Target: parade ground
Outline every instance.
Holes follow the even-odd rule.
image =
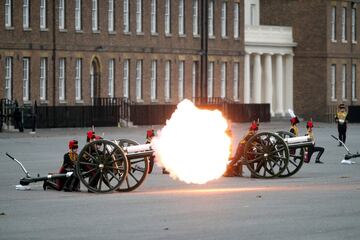
[[[30,134],[27,128],[24,133],[10,131],[0,132],[0,239],[8,240],[15,239],[125,239],[129,240],[146,239],[230,239],[263,240],[268,239],[285,240],[300,239],[323,240],[360,239],[360,158],[354,160],[355,164],[341,164],[345,151],[330,135],[337,135],[336,124],[315,123],[314,132],[317,140],[316,144],[325,148],[325,152],[321,159],[325,164],[315,164],[313,158],[309,164],[304,164],[298,173],[288,178],[266,179],[255,179],[248,176],[242,177],[222,177],[203,185],[189,184],[172,179],[167,175],[163,175],[160,168],[156,167],[141,186],[133,192],[102,194],[88,193],[83,187],[81,193],[73,192],[43,191],[42,182],[31,184],[32,189],[28,191],[15,190],[15,186],[24,175],[19,166],[4,154],[8,152],[21,161],[33,176],[42,175],[58,171],[69,140],[78,138],[80,149],[85,145],[87,128],[66,129],[37,129],[36,134]],[[114,128],[95,128],[96,133],[107,139],[127,138],[144,143],[147,127]],[[346,143],[352,152],[360,151],[360,124],[349,124]],[[289,130],[289,122],[260,123],[260,131]],[[233,123],[234,149],[250,123]],[[300,123],[300,136],[305,134],[305,123]],[[186,143],[181,147],[186,152]],[[162,126],[153,126],[158,130]]]

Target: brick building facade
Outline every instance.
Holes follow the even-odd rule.
[[[359,80],[360,72],[360,41],[359,37],[360,29],[359,19],[360,13],[360,5],[355,3],[357,1],[337,0],[338,1],[324,0],[300,1],[277,0],[271,1],[261,0],[261,24],[270,25],[276,25],[293,26],[294,41],[298,44],[294,51],[294,108],[296,113],[306,118],[312,117],[317,120],[331,120],[337,105],[341,103],[348,105],[359,105],[358,99],[360,92]]]
[[[149,104],[177,103],[180,99],[199,97],[201,56],[203,52],[201,46],[201,5],[203,0],[91,0],[0,0],[0,98],[10,98],[26,104],[34,103],[52,105],[88,105],[92,103],[92,97],[127,97],[133,101]],[[211,97],[223,97],[242,102],[242,91],[244,44],[244,1],[237,0],[215,1],[208,0],[208,21],[212,23],[213,29],[208,29],[208,63],[213,72],[208,72],[207,95]]]

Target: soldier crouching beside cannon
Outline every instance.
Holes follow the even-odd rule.
[[[75,191],[80,191],[80,182],[78,178],[74,173],[70,177],[66,178],[53,179],[45,180],[43,184],[43,189],[45,190],[50,189],[54,189],[59,191],[63,190],[68,192]],[[63,163],[59,171],[59,174],[65,174],[70,172],[74,172],[75,168],[76,161],[78,160],[78,152],[77,154],[78,146],[78,141],[76,140],[71,140],[68,145],[69,149],[69,151],[65,154],[64,155],[63,159]]]

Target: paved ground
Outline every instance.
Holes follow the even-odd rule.
[[[314,126],[318,144],[327,148],[323,157],[324,164],[306,164],[295,176],[285,179],[276,179],[270,180],[243,178],[222,178],[204,185],[190,185],[170,179],[167,175],[161,175],[159,168],[147,178],[145,183],[135,192],[98,195],[85,192],[79,193],[71,193],[51,191],[43,191],[40,183],[32,185],[32,191],[18,191],[14,188],[22,174],[18,166],[3,154],[7,151],[23,162],[30,172],[44,174],[58,169],[68,140],[72,138],[80,139],[80,146],[84,144],[86,129],[54,129],[38,130],[36,134],[10,132],[0,133],[0,239],[229,239],[328,239],[360,239],[360,157],[357,164],[341,166],[340,162],[345,150],[336,146],[336,142],[329,136],[336,133],[335,125],[319,123]],[[128,138],[143,142],[146,127],[121,129],[117,128],[96,128],[97,133],[103,134],[107,138]],[[360,150],[360,125],[349,125],[347,144],[352,151]],[[261,131],[272,131],[288,129],[288,123],[279,122],[261,124]],[[249,124],[234,124],[233,129],[237,142]],[[301,125],[301,135],[305,133],[304,126]]]

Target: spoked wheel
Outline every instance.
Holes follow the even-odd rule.
[[[131,159],[132,158],[128,157],[129,169],[128,175],[126,176],[124,184],[123,184],[116,190],[123,192],[127,192],[132,191],[139,187],[144,181],[148,173],[149,169],[149,162],[148,157]],[[116,140],[116,141],[121,148],[123,148],[129,146],[138,145],[140,144],[135,141],[127,139],[118,139],[120,140]]]
[[[289,151],[290,156],[288,165],[285,171],[278,176],[281,177],[288,177],[293,175],[297,172],[299,171],[302,166],[305,159],[305,148],[290,148]],[[296,137],[293,133],[285,131],[280,131],[276,133],[284,139],[287,138]]]
[[[122,149],[115,143],[105,140],[98,140],[89,143],[83,148],[78,157],[78,160],[76,166],[76,171],[77,175],[81,181],[89,191],[99,193],[111,192],[119,188],[127,176],[128,170],[128,161]]]
[[[271,178],[279,176],[280,174],[284,172],[288,164],[289,152],[287,145],[283,139],[279,135],[272,133],[266,132],[262,132],[255,135],[249,139],[245,146],[244,157],[244,163],[246,164],[252,175],[256,177],[265,178]]]

